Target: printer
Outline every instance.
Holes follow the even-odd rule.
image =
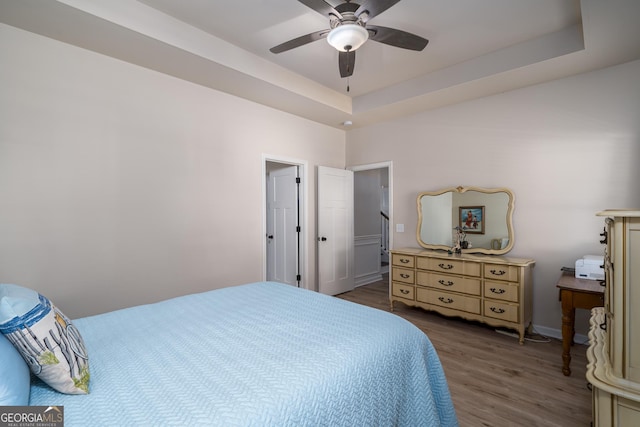
[[[601,255],[586,255],[581,259],[576,260],[575,265],[575,278],[594,280],[604,280],[605,278],[603,266],[604,264],[604,257]]]

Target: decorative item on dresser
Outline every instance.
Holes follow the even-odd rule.
[[[640,210],[605,210],[596,215],[605,217],[605,226],[601,243],[605,244],[604,264],[605,274],[605,296],[604,307],[597,307],[592,310],[589,335],[590,345],[587,351],[587,379],[591,383],[593,392],[593,426],[640,426],[640,309],[640,228]]]
[[[518,330],[520,344],[524,343],[526,329],[531,326],[532,314],[532,268],[535,264],[535,260],[483,255],[463,254],[451,254],[441,251],[406,248],[392,251],[390,304],[392,312],[396,301],[449,316],[457,316],[469,320],[479,321],[494,326]]]

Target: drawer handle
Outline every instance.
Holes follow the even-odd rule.
[[[502,270],[490,270],[490,273],[494,275],[500,276],[506,274],[506,271]]]
[[[601,242],[599,243],[603,244],[607,244],[607,240],[608,234],[606,228],[604,228],[603,231],[604,232],[599,235],[605,238],[599,241]]]
[[[401,273],[400,272],[400,276],[401,278],[405,278],[405,279],[410,277],[410,275],[409,274]]]
[[[450,281],[446,281],[446,282],[442,279],[441,279],[437,282],[444,286],[453,286],[454,284],[454,282]]]
[[[506,292],[504,289],[489,288],[491,289],[489,290],[493,293],[498,294],[502,294]]]
[[[401,257],[400,262],[406,264],[410,262],[410,261],[411,260],[402,258]]]
[[[400,289],[400,291],[401,293],[407,295],[405,294],[409,294],[410,291],[404,289]]]
[[[490,306],[490,310],[495,313],[500,314],[504,313],[505,311],[505,310],[501,308],[491,307]]]
[[[453,300],[450,298],[439,297],[438,299],[442,302],[446,304],[450,304],[453,303]]]
[[[454,266],[450,264],[439,263],[438,266],[443,269],[448,270],[452,269]]]

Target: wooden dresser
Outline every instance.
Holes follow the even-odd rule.
[[[525,331],[532,321],[532,268],[535,264],[534,260],[485,255],[461,254],[449,254],[443,251],[407,248],[392,251],[390,304],[392,311],[396,301],[428,310],[432,310],[448,316],[456,316],[470,320],[479,321],[493,326],[509,328],[518,331],[520,344],[524,343]]]
[[[590,345],[587,351],[587,379],[591,383],[593,392],[593,426],[640,426],[640,211],[608,210],[597,214],[606,217],[602,243],[605,243],[605,296],[604,307],[594,308],[592,312],[589,335]]]

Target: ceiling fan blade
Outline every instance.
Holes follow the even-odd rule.
[[[371,26],[367,25],[367,30],[369,30],[369,39],[389,45],[410,50],[421,51],[425,48],[428,43],[428,40],[414,34],[391,28],[376,26]]]
[[[352,75],[354,70],[355,62],[355,51],[351,51],[345,52],[339,51],[339,66],[340,74],[342,78],[348,77]]]
[[[370,19],[376,16],[385,11],[400,1],[401,0],[364,0],[360,6],[355,12],[356,16],[360,16],[363,12],[367,12],[366,19],[364,16],[362,17],[365,22]]]
[[[321,14],[326,17],[333,15],[341,19],[342,16],[334,7],[323,0],[298,0],[303,4]]]
[[[331,30],[323,30],[312,33],[298,37],[271,48],[270,51],[275,54],[283,52],[321,39],[325,38]]]

